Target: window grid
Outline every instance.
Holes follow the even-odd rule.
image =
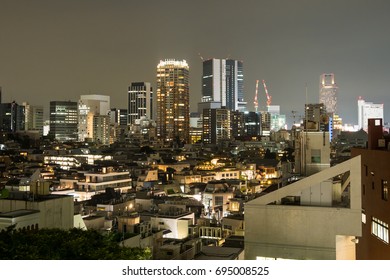
[[[374,217],[372,217],[372,234],[377,237],[384,242],[388,244],[389,243],[389,239],[388,224]]]

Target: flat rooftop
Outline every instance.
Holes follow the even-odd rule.
[[[16,210],[7,212],[0,213],[0,217],[5,218],[14,218],[29,215],[41,212],[39,210],[21,209],[20,210]]]

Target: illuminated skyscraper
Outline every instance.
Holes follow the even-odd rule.
[[[157,66],[157,117],[156,121],[157,127],[157,137],[161,140],[170,143],[179,141],[189,143],[189,66],[185,60],[179,61],[171,59],[161,61]]]
[[[329,74],[322,74],[320,77],[320,84],[319,103],[323,103],[325,105],[326,111],[329,114],[334,114],[337,110],[337,102],[338,88],[335,82],[334,76],[333,72]]]
[[[234,111],[238,110],[243,111],[246,105],[244,101],[243,84],[243,62],[241,61],[230,59],[211,59],[203,61],[202,91],[202,100],[201,104],[204,103],[220,103],[219,107],[224,107],[230,110]],[[212,104],[209,108],[215,108]]]

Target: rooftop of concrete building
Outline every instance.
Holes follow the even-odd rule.
[[[0,217],[7,218],[14,218],[29,215],[36,213],[37,213],[41,212],[38,210],[20,209],[21,210],[17,210],[6,212],[0,213]]]

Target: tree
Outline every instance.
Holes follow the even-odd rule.
[[[50,260],[99,260],[103,259],[108,260],[143,260],[151,258],[151,253],[149,249],[121,247],[111,235],[103,235],[95,230],[83,230],[74,228],[70,230],[52,229],[43,229],[26,231],[20,230],[15,230],[14,227],[10,227],[0,232],[0,259],[13,260],[35,260],[39,259]]]

